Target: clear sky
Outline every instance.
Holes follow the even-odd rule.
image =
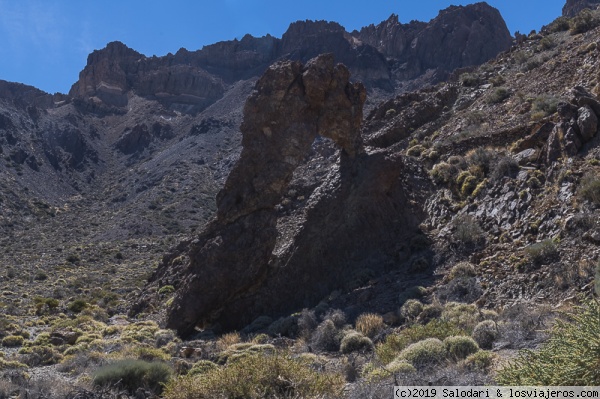
[[[68,91],[85,65],[89,52],[102,48],[109,42],[117,40],[148,56],[174,53],[181,47],[196,50],[218,41],[240,38],[247,33],[257,36],[272,35],[280,38],[291,22],[304,19],[337,21],[349,31],[386,20],[392,13],[398,14],[401,23],[413,20],[428,21],[436,16],[438,11],[451,5],[466,5],[477,1],[441,0],[241,0],[170,0],[166,1],[142,0],[0,0],[0,79],[29,84],[51,93]],[[528,33],[533,29],[537,30],[560,15],[565,0],[488,0],[489,4],[499,9],[507,23],[510,32]]]

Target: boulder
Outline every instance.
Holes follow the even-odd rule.
[[[577,126],[579,127],[579,131],[584,142],[591,140],[595,135],[597,131],[598,125],[598,119],[596,115],[592,109],[588,106],[585,106],[578,109]]]

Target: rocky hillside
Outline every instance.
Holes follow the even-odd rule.
[[[450,8],[428,23],[399,24],[397,17],[350,33],[334,22],[296,22],[280,39],[268,36],[217,43],[197,51],[182,50],[164,57],[147,57],[117,42],[93,53],[68,95],[50,95],[24,85],[0,82],[0,237],[3,268],[0,272],[0,397],[151,397],[162,392],[163,385],[149,383],[145,373],[166,384],[165,398],[213,397],[238,390],[304,397],[388,397],[390,384],[484,384],[510,381],[500,370],[517,349],[538,347],[556,308],[567,309],[592,290],[599,269],[600,119],[600,14],[589,11],[572,18],[563,17],[513,44],[497,11],[482,3]],[[244,373],[275,372],[266,376],[238,379]],[[140,380],[124,380],[131,367]]]
[[[197,51],[181,50],[163,57],[147,57],[118,42],[109,43],[105,49],[94,51],[68,95],[51,95],[20,84],[0,82],[0,181],[2,185],[0,223],[6,263],[18,266],[39,262],[39,251],[45,252],[44,268],[60,267],[67,253],[85,247],[95,254],[100,243],[129,240],[137,248],[152,237],[179,237],[200,228],[214,215],[216,194],[240,153],[242,108],[258,77],[275,61],[285,59],[305,61],[324,52],[334,53],[335,62],[343,62],[349,67],[353,81],[363,81],[370,93],[366,108],[372,108],[380,98],[389,98],[395,92],[443,78],[453,68],[483,62],[509,46],[511,38],[498,12],[485,4],[450,8],[428,23],[402,25],[394,18],[351,34],[334,22],[301,21],[293,23],[281,39],[269,36],[216,43]],[[442,26],[447,32],[448,42],[444,43],[436,59],[427,60],[419,55],[432,53],[432,38],[439,33]],[[157,257],[134,249],[135,256],[149,266]],[[402,51],[396,43],[413,41],[419,54]],[[493,44],[476,41],[484,32],[494,37]],[[100,256],[102,267],[110,267],[113,258]],[[398,72],[411,59],[410,73]],[[382,47],[374,47],[375,34],[387,37],[377,41]],[[383,35],[385,25],[394,31]]]
[[[167,310],[166,323],[186,337],[197,328],[238,329],[263,316],[278,318],[307,306],[315,306],[336,289],[346,293],[332,303],[345,303],[344,313],[352,317],[370,309],[392,313],[400,304],[394,294],[414,278],[431,287],[432,300],[473,302],[494,309],[523,301],[556,303],[591,289],[597,255],[596,199],[588,192],[598,186],[598,121],[600,106],[595,94],[599,86],[593,71],[597,62],[596,29],[577,35],[561,30],[562,19],[547,27],[544,35],[532,34],[519,46],[479,68],[433,88],[404,94],[379,105],[366,117],[359,146],[350,147],[333,138],[341,149],[327,159],[315,153],[303,165],[297,160],[309,155],[307,148],[296,155],[277,141],[294,133],[294,152],[306,138],[280,121],[284,114],[289,120],[305,101],[287,82],[313,74],[311,68],[324,62],[323,58],[313,59],[303,70],[299,64],[284,63],[271,67],[257,84],[245,110],[243,134],[244,151],[264,153],[261,162],[278,166],[276,173],[242,157],[219,195],[217,220],[191,242],[186,242],[164,259],[139,306],[146,309],[152,302],[153,293],[168,285],[178,289]],[[441,283],[437,278],[457,262],[473,263],[476,271],[466,286]],[[328,173],[316,181],[310,179],[310,163],[330,164]],[[320,128],[308,119],[298,122],[312,138]],[[352,117],[344,122],[349,142],[354,144]],[[356,300],[355,281],[369,282]],[[345,113],[338,103],[330,106],[340,118]],[[323,96],[332,85],[325,80],[319,93]],[[355,110],[361,105],[346,101],[345,106]],[[290,169],[299,169],[288,184]],[[257,98],[267,106],[256,107]],[[328,77],[327,67],[319,75]]]

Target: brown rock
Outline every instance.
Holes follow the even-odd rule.
[[[360,125],[365,92],[361,84],[349,84],[349,72],[342,65],[334,66],[333,55],[324,55],[310,61],[304,66],[299,62],[283,62],[270,67],[258,82],[244,109],[242,153],[217,198],[217,219],[206,228],[190,251],[190,264],[184,272],[183,282],[169,311],[167,325],[185,335],[191,333],[197,324],[227,319],[227,328],[235,323],[228,314],[221,314],[221,310],[241,294],[257,290],[269,276],[269,262],[277,237],[275,205],[280,202],[295,169],[309,151],[317,133],[331,138],[340,145],[348,158],[356,157],[361,150]]]
[[[282,62],[271,67],[258,82],[244,109],[242,153],[217,198],[217,216],[194,241],[183,243],[162,262],[133,313],[140,311],[156,292],[155,284],[172,283],[177,289],[172,306],[167,310],[166,325],[184,336],[192,334],[197,326],[202,328],[241,329],[259,316],[279,317],[307,306],[315,306],[327,293],[343,288],[355,271],[366,268],[380,272],[396,262],[397,245],[414,234],[420,221],[418,206],[422,201],[419,195],[422,186],[430,183],[424,171],[405,162],[399,154],[383,151],[366,153],[360,141],[360,117],[365,96],[362,85],[349,83],[349,74],[344,66],[334,66],[332,55],[324,55],[310,61],[304,66],[298,62]],[[340,146],[339,162],[308,198],[302,208],[285,208],[293,216],[287,217],[279,212],[295,169],[307,167],[302,163],[318,134],[328,137]],[[408,179],[399,179],[403,172]]]

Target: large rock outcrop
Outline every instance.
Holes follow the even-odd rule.
[[[131,49],[119,42],[112,42],[104,49],[95,51],[89,55],[86,67],[81,71],[78,82],[74,84],[69,93],[72,97],[88,99],[94,102],[100,102],[110,106],[125,107],[128,103],[129,92],[133,91],[138,95],[160,101],[168,108],[180,110],[186,112],[198,112],[222,97],[225,88],[221,80],[197,66],[181,64],[172,64],[169,57],[155,57],[149,58]]]
[[[167,310],[166,325],[184,336],[192,334],[196,326],[209,327],[217,325],[224,330],[241,328],[260,315],[278,316],[316,303],[331,291],[342,287],[356,270],[367,267],[378,268],[390,267],[397,252],[399,237],[412,234],[418,218],[398,180],[403,168],[402,156],[381,152],[369,154],[364,151],[360,137],[360,127],[365,91],[362,85],[349,83],[349,71],[341,65],[334,66],[333,55],[322,55],[303,65],[299,62],[281,62],[270,68],[258,82],[244,109],[243,136],[243,151],[217,198],[217,217],[195,240],[183,243],[171,254],[166,256],[151,280],[148,288],[134,312],[149,304],[157,286],[172,284],[178,288],[172,306]],[[306,206],[292,217],[284,218],[277,210],[294,172],[306,158],[317,135],[330,138],[341,148],[339,164],[307,200]]]
[[[573,17],[586,8],[591,9],[596,9],[600,4],[600,0],[567,0],[565,5],[563,7],[562,11],[562,15],[568,17]]]
[[[428,23],[414,21],[408,24],[400,24],[397,16],[393,15],[387,20],[378,25],[371,25],[351,34],[363,42],[376,48],[388,58],[395,60],[394,72],[397,78],[404,80],[413,79],[429,69],[439,69],[449,72],[457,68],[483,63],[510,47],[512,39],[504,21],[498,10],[483,2],[465,6],[451,6],[444,10],[440,11],[439,15]]]

